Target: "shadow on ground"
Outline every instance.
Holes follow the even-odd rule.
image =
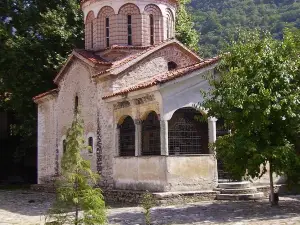
[[[300,197],[294,197],[297,199],[288,198],[290,199],[280,202],[280,207],[271,207],[267,201],[259,202],[214,202],[210,203],[194,204],[178,207],[155,208],[152,212],[152,220],[153,224],[185,224],[200,223],[198,224],[211,223],[221,224],[223,223],[246,222],[246,224],[251,221],[256,222],[274,220],[287,219],[292,220],[294,217],[300,223],[300,201]],[[112,224],[119,224],[123,225],[128,224],[144,224],[143,215],[140,210],[139,212],[122,212],[113,214],[109,218]]]
[[[251,221],[256,222],[275,220],[286,219],[286,221],[291,221],[300,222],[300,196],[291,196],[282,198],[279,207],[271,207],[267,200],[255,202],[221,202],[217,201],[213,202],[205,202],[197,204],[190,204],[178,206],[162,207],[152,209],[152,223],[158,225],[163,224],[190,224],[194,223],[201,224],[216,224],[240,222],[247,224]],[[44,216],[54,200],[54,194],[33,192],[26,190],[17,190],[11,191],[5,190],[0,190],[0,218],[4,218],[11,213],[24,216]],[[108,210],[110,224],[118,224],[122,225],[129,224],[144,224],[144,217],[141,208],[137,207],[113,207]]]

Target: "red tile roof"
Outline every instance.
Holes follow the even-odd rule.
[[[95,64],[108,65],[113,65],[111,64],[113,63],[109,62],[101,57],[97,55],[92,51],[85,50],[81,49],[75,49],[77,50],[73,50],[77,53],[88,60]]]
[[[53,89],[49,91],[38,95],[34,97],[33,96],[33,101],[36,101],[40,99],[49,95],[55,94],[58,93],[58,89]]]
[[[107,99],[115,96],[122,95],[139,90],[151,87],[156,85],[165,83],[169,81],[174,80],[177,78],[179,78],[189,74],[197,70],[205,68],[218,62],[221,59],[218,57],[213,57],[215,58],[208,59],[196,64],[182,68],[158,75],[152,78],[151,79],[141,83],[114,93],[104,96],[103,99]]]

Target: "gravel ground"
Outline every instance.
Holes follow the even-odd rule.
[[[285,224],[300,224],[300,196],[280,197],[280,207],[270,207],[267,200],[246,202],[229,202],[223,201],[203,202],[199,203],[166,207],[160,207],[152,209],[152,218],[153,224],[233,224],[237,225],[250,224],[268,225]],[[44,216],[53,201],[54,195],[52,194],[39,193],[28,191],[0,191],[0,225],[33,225],[44,224]],[[122,225],[129,224],[144,224],[142,209],[138,207],[112,207],[108,210],[109,220],[109,224],[118,224]]]

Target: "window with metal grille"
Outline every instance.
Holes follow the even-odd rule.
[[[109,47],[110,45],[110,21],[108,17],[106,19],[106,46]]]
[[[158,116],[155,112],[151,112],[147,117],[142,123],[142,154],[143,156],[156,155],[161,155],[160,133],[160,122],[158,118]]]
[[[119,155],[122,156],[135,156],[135,125],[133,119],[129,116],[127,116],[121,125],[119,125],[119,149]]]
[[[153,45],[154,45],[154,19],[153,15],[150,15],[150,44]]]
[[[92,153],[93,153],[94,144],[93,137],[89,137],[88,140],[89,152]]]
[[[208,141],[208,126],[207,122],[201,122],[196,119],[196,117],[201,117],[201,113],[192,108],[184,108],[176,111],[172,118],[169,122],[169,155],[177,155],[200,154],[209,154]]]
[[[128,45],[132,45],[132,15],[128,15],[127,18],[128,32]]]

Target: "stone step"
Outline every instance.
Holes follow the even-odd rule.
[[[220,183],[218,184],[218,188],[225,189],[242,189],[249,188],[251,187],[251,183],[247,181],[242,181],[244,182],[234,182],[224,183]]]
[[[258,192],[256,188],[254,187],[249,187],[251,188],[235,189],[222,189],[220,190],[221,194],[253,194]]]
[[[248,194],[221,194],[217,195],[217,200],[227,200],[231,201],[246,200],[256,200],[264,198],[264,193],[260,192],[256,193]]]

